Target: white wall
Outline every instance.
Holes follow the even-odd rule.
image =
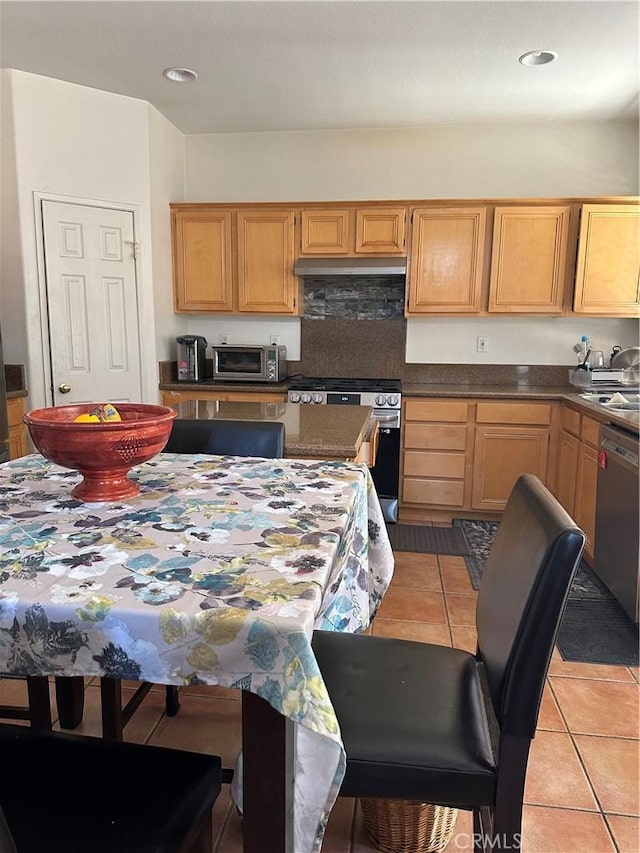
[[[630,319],[576,318],[481,317],[458,320],[447,318],[412,319],[407,325],[406,361],[419,363],[486,364],[504,364],[575,365],[579,359],[572,346],[584,335],[590,336],[592,348],[603,350],[607,363],[612,348],[615,344],[625,347],[638,345],[638,322]],[[477,352],[477,336],[488,338],[487,352]]]
[[[157,401],[157,358],[155,345],[153,241],[155,224],[158,248],[159,278],[155,297],[164,303],[171,290],[166,254],[170,255],[168,240],[163,257],[161,247],[167,227],[158,229],[162,216],[166,214],[171,192],[183,193],[180,134],[145,102],[28,73],[13,70],[3,72],[3,96],[9,92],[13,109],[13,128],[3,128],[3,145],[14,146],[16,197],[3,199],[2,217],[19,221],[21,267],[19,273],[21,279],[9,283],[23,292],[23,304],[3,298],[3,323],[6,329],[5,360],[25,363],[31,407],[45,404],[45,350],[41,327],[41,311],[37,264],[34,193],[38,192],[103,202],[115,202],[135,206],[136,236],[143,246],[138,267],[140,311],[147,330],[142,342],[143,400]]]
[[[186,196],[189,201],[300,201],[447,198],[588,196],[638,194],[638,129],[634,122],[616,123],[553,123],[540,125],[477,125],[389,130],[248,133],[188,135],[186,139]]]
[[[170,201],[184,201],[184,135],[152,106],[148,105],[149,123],[149,160],[151,224],[155,331],[157,360],[175,359],[175,337],[188,331],[188,320],[174,312],[172,274]]]
[[[192,135],[186,137],[186,196],[189,201],[313,201],[336,200],[523,197],[579,197],[638,194],[638,129],[634,122],[616,123],[555,123],[533,126],[467,126],[418,129]],[[573,341],[583,334],[590,334],[599,347],[606,349],[614,344],[635,345],[638,341],[637,323],[631,320],[588,320],[529,318],[407,320],[407,361],[428,363],[547,364],[573,364]],[[190,329],[208,337],[230,326],[229,321],[208,321],[208,336],[202,321],[191,321]],[[257,341],[267,340],[273,321],[256,321],[251,332]],[[490,336],[489,350],[483,355],[476,353],[476,337],[480,334]],[[295,325],[286,340],[292,352],[296,351]]]
[[[8,72],[0,70],[0,298],[0,324],[2,332],[4,357],[5,363],[25,363],[27,354],[27,334],[24,290],[23,286],[21,238],[17,196],[17,173],[13,139],[15,134],[12,91]]]

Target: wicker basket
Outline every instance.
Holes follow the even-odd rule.
[[[360,802],[363,814],[364,824],[368,834],[377,848],[388,853],[433,853],[444,849],[452,836],[457,816],[457,809],[418,802],[367,798],[362,798]]]

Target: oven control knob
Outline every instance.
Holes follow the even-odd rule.
[[[323,403],[323,398],[322,394],[318,393],[317,393],[313,395],[313,403],[319,404]]]
[[[391,395],[387,397],[387,404],[390,406],[397,406],[398,402],[398,396],[396,395]]]
[[[375,404],[378,406],[384,406],[386,402],[386,400],[385,396],[380,394],[376,396],[375,400]]]
[[[301,396],[301,402],[304,403],[310,403],[312,399],[310,394],[308,393],[303,393]]]
[[[299,403],[300,401],[300,394],[297,392],[289,392],[289,401],[293,403]]]

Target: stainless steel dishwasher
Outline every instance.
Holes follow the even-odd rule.
[[[636,624],[639,620],[639,489],[639,440],[638,436],[612,426],[602,426],[600,433],[600,449],[598,461],[594,570]]]

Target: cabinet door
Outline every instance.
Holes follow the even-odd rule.
[[[640,317],[640,207],[632,205],[582,205],[574,301],[574,311],[578,313],[613,316]]]
[[[594,551],[595,533],[596,497],[598,462],[598,449],[583,442],[580,446],[578,457],[578,464],[574,510],[573,516],[577,524],[584,532],[586,536],[585,555],[592,564]]]
[[[471,208],[418,208],[413,211],[411,261],[409,274],[407,315],[425,315],[441,313],[479,313],[481,306],[483,266],[486,225],[486,207]]]
[[[356,217],[355,252],[365,254],[401,254],[405,252],[405,232],[406,210],[402,207],[396,208],[383,208],[357,209]]]
[[[297,278],[293,274],[295,217],[293,211],[254,210],[238,212],[238,308],[240,312],[293,315],[299,313]]]
[[[559,501],[569,514],[573,515],[575,506],[576,482],[577,477],[580,442],[576,437],[563,430],[560,436],[557,479],[557,496]]]
[[[319,255],[324,254],[336,255],[349,253],[350,246],[351,220],[352,211],[348,209],[328,210],[301,211],[301,254]]]
[[[7,401],[7,415],[9,430],[8,442],[9,452],[9,459],[15,459],[27,455],[29,451],[27,433],[27,429],[23,423],[22,418],[25,412],[25,405],[24,398],[12,398]]]
[[[493,312],[509,313],[562,314],[566,269],[570,210],[570,206],[528,206],[524,207],[497,207],[495,213],[488,311]]]
[[[476,429],[472,485],[472,507],[476,509],[503,510],[516,479],[523,473],[531,473],[537,475],[544,483],[547,461],[549,435],[547,429],[539,427],[525,427],[478,425]]]
[[[232,268],[231,211],[208,211],[174,211],[172,217],[175,312],[231,312],[233,308],[233,272]]]

